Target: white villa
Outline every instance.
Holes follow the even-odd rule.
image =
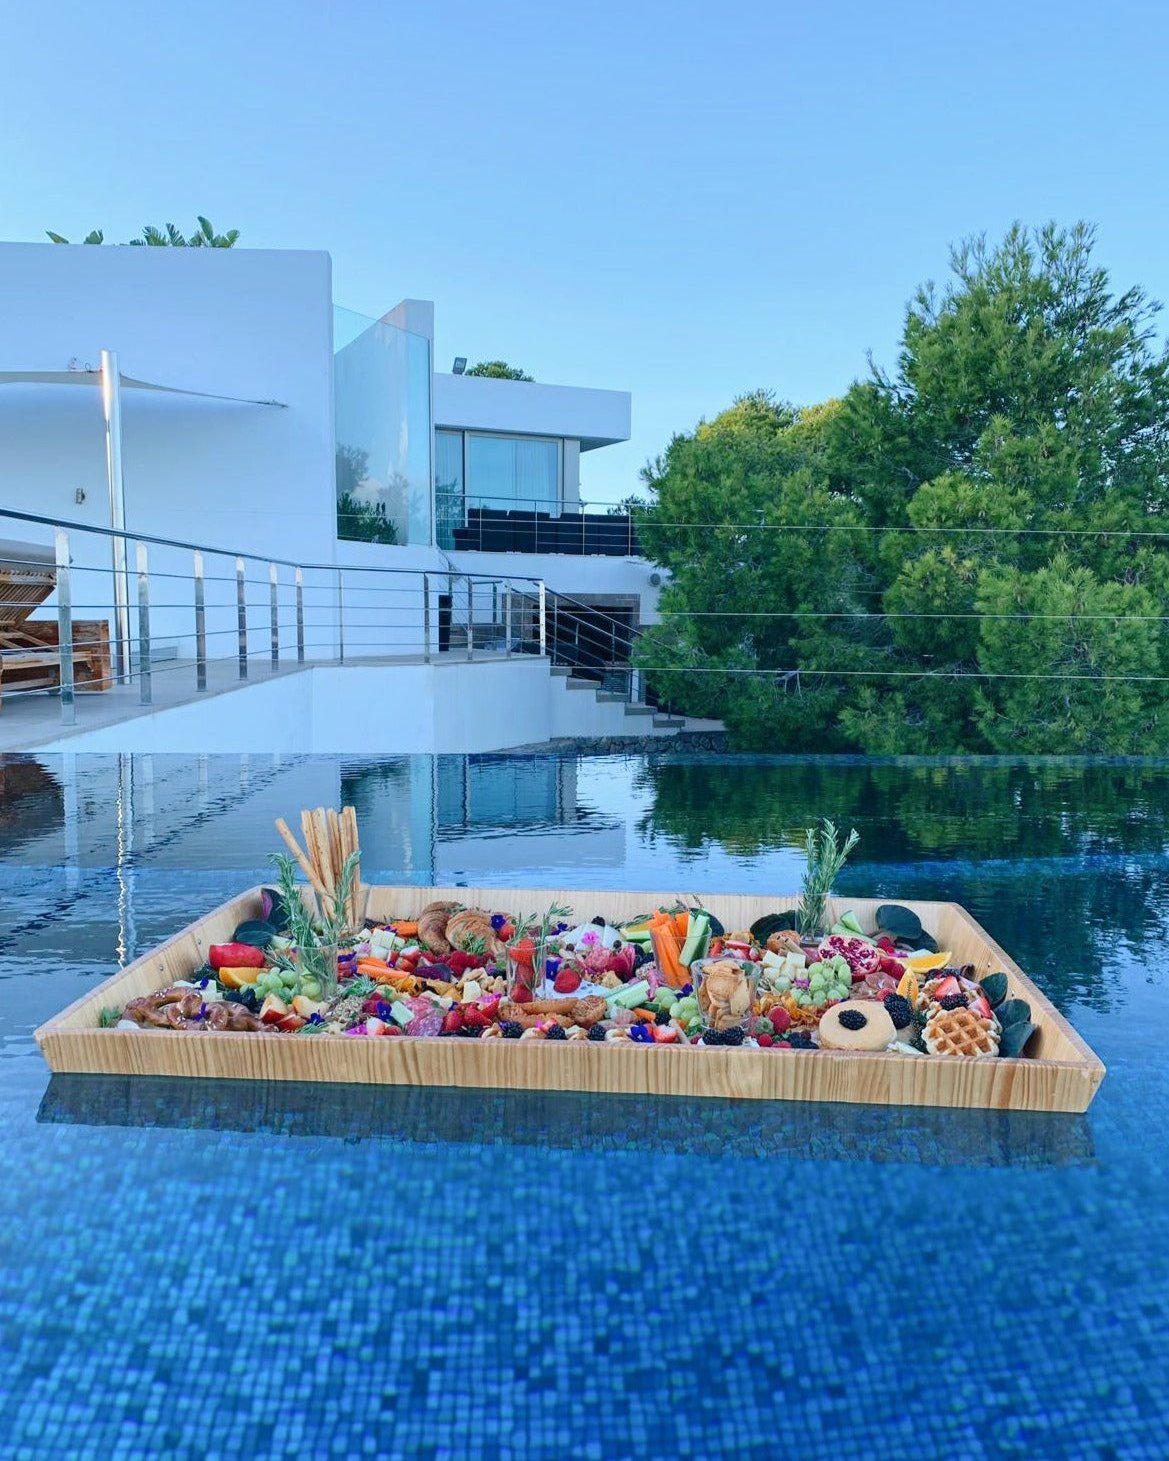
[[[490,750],[566,734],[638,734],[675,728],[628,700],[634,681],[613,683],[639,627],[655,617],[659,577],[639,554],[631,520],[581,503],[581,456],[630,437],[630,397],[626,392],[475,377],[435,371],[433,304],[407,299],[376,321],[333,306],[330,256],[322,252],[0,244],[0,534],[14,563],[31,550],[68,567],[66,592],[49,594],[31,617],[54,617],[60,597],[71,598],[74,618],[108,622],[116,684],[98,696],[79,677],[76,724],[54,725],[43,690],[33,713],[5,648],[0,744],[81,749]],[[333,724],[326,702],[353,694],[433,708],[390,732],[384,720],[376,736]],[[246,693],[255,713],[225,717],[218,701]],[[573,695],[583,673],[594,693]]]

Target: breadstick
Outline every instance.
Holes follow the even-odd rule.
[[[324,808],[317,808],[313,814],[316,837],[322,860],[322,879],[330,893],[335,915],[339,912],[336,905],[338,873],[334,865],[327,816]]]
[[[332,883],[331,866],[326,836],[322,824],[319,808],[309,812],[309,825],[312,831],[313,846],[321,880],[327,889],[332,893]]]
[[[335,886],[339,886],[345,859],[341,838],[340,819],[335,809],[329,808],[326,814],[330,843],[330,854],[334,872]]]
[[[301,812],[302,828],[309,857],[316,868],[316,884],[320,890],[322,914],[326,917],[333,917],[333,905],[329,889],[328,869],[322,855],[313,814],[309,809]]]
[[[356,811],[353,806],[346,806],[342,812],[342,822],[350,855],[359,854],[354,866],[353,887],[354,922],[356,922],[359,909],[361,884],[360,875],[360,849]]]
[[[288,849],[295,859],[311,885],[319,896],[324,896],[325,891],[311,864],[299,846],[285,821],[278,818],[275,824]]]

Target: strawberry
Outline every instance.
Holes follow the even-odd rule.
[[[933,993],[933,1000],[938,1001],[950,995],[962,993],[962,987],[957,977],[952,975],[942,979]]]
[[[580,987],[582,980],[578,971],[570,967],[563,967],[557,975],[554,984],[554,991],[559,994],[572,994]]]
[[[447,1034],[454,1033],[463,1027],[464,1019],[461,1009],[457,1006],[452,1006],[447,1012],[443,1019],[442,1026],[442,1033]]]
[[[765,1033],[761,1033],[756,1038],[758,1045],[763,1048],[769,1048],[773,1046],[775,1042],[773,1036]]]
[[[511,996],[514,1002],[524,1004],[530,1003],[534,1000],[534,995],[531,987],[521,981],[517,981],[513,986]]]
[[[969,1008],[980,1017],[988,1020],[992,1018],[992,1009],[987,999],[982,994],[971,1001]]]
[[[904,964],[899,960],[886,954],[880,959],[880,972],[899,980],[905,972]]]
[[[486,1012],[474,1005],[463,1005],[461,1008],[462,1026],[485,1028],[492,1021]]]

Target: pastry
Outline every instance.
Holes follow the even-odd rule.
[[[971,1009],[961,1006],[947,1010],[935,1004],[922,1035],[927,1050],[930,1054],[982,1058],[996,1056],[998,1052],[1000,1031],[998,1021],[992,1016],[989,1020]]]
[[[882,1003],[872,1000],[847,1000],[829,1008],[819,1021],[819,1040],[822,1048],[861,1051],[880,1051],[888,1047],[895,1039],[896,1031],[892,1020]]]
[[[490,954],[502,962],[506,957],[506,949],[497,936],[488,913],[475,909],[463,909],[451,913],[443,929],[443,936],[451,947],[470,953]]]
[[[459,910],[460,904],[439,901],[428,904],[418,916],[418,938],[425,948],[436,954],[443,955],[451,952],[451,946],[445,935],[447,923],[453,913]]]

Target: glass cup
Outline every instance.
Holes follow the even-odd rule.
[[[722,957],[696,961],[689,966],[701,1017],[706,1028],[722,1031],[738,1028],[747,1036],[752,1032],[754,1024],[753,1010],[757,994],[757,972],[750,966],[733,959]]]

